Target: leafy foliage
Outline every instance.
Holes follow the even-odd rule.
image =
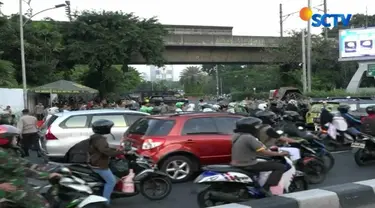
[[[62,79],[74,80],[99,90],[102,97],[118,94],[134,89],[142,82],[139,73],[128,65],[134,57],[143,57],[147,63],[159,66],[163,65],[164,61],[162,54],[164,47],[163,38],[167,33],[155,18],[147,19],[142,19],[132,14],[127,14],[120,12],[107,12],[83,11],[71,22],[56,22],[49,18],[44,21],[29,21],[24,27],[24,40],[28,86],[36,86]],[[19,83],[22,81],[21,72],[19,29],[19,15],[8,17],[0,16],[0,48],[4,50],[1,58],[7,61],[2,61],[0,70],[9,69],[9,73],[16,75],[1,84],[12,86],[14,77]]]

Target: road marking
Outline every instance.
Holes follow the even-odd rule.
[[[341,151],[336,151],[330,153],[332,154],[338,154],[342,153],[349,152],[352,150],[345,150]]]

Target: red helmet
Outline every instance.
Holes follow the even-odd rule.
[[[13,141],[14,137],[19,136],[20,132],[16,127],[9,125],[0,125],[0,146],[7,145],[11,143]]]

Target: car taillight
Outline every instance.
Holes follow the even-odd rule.
[[[57,140],[57,136],[56,138],[55,135],[53,135],[50,129],[50,127],[49,127],[46,132],[45,136],[46,140]]]
[[[143,145],[142,143],[142,148],[143,150],[147,150],[155,148],[161,146],[165,141],[165,139],[157,138],[151,138],[153,139],[148,139],[144,140]]]

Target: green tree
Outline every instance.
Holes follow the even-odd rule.
[[[199,67],[191,66],[184,69],[181,73],[180,78],[180,82],[184,87],[184,89],[185,93],[196,94],[202,94],[204,91],[204,87],[207,82],[207,76]]]
[[[121,12],[103,12],[86,11],[80,14],[68,27],[66,38],[68,57],[78,63],[87,63],[90,69],[90,77],[95,78],[95,86],[100,92],[101,97],[106,96],[116,83],[116,75],[117,71],[111,67],[116,64],[123,64],[122,68],[124,73],[128,70],[127,66],[134,57],[140,55],[146,60],[147,64],[151,64],[161,66],[164,61],[162,54],[164,47],[163,37],[167,34],[162,25],[158,23],[156,19],[142,19],[132,14],[125,14]]]
[[[15,70],[11,62],[3,60],[0,60],[0,72],[1,76],[0,81],[0,87],[7,87],[5,88],[13,87],[17,87],[18,84],[16,79],[15,78]]]
[[[338,44],[336,40],[324,40],[322,36],[318,35],[313,35],[312,40],[312,88],[316,90],[330,90],[334,88],[344,88],[346,87],[357,68],[354,62],[338,62],[339,53]],[[291,38],[281,43],[278,48],[268,49],[270,53],[273,53],[275,60],[281,60],[282,64],[280,66],[280,86],[296,86],[301,87],[301,82],[297,79],[300,77],[301,71],[302,56],[301,33],[293,31],[291,35]]]

